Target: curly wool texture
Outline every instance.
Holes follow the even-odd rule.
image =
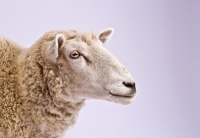
[[[21,122],[20,114],[22,105],[22,101],[19,93],[20,89],[18,81],[18,70],[17,59],[16,57],[20,54],[21,50],[13,45],[17,45],[6,39],[0,38],[0,96],[0,123],[0,137],[5,136],[9,137],[13,136],[11,135],[14,129],[17,128],[17,124]]]
[[[66,93],[66,89],[69,82],[67,78],[67,73],[61,69],[57,73],[58,67],[46,62],[42,55],[42,48],[44,42],[51,41],[55,38],[56,34],[61,33],[65,35],[66,39],[71,39],[75,38],[90,44],[90,39],[97,39],[91,32],[89,36],[87,35],[77,35],[76,31],[53,31],[47,33],[41,38],[27,51],[16,44],[7,39],[1,38],[0,41],[0,138],[56,138],[61,136],[61,135],[67,128],[75,123],[78,112],[83,105],[85,101],[75,101],[71,95],[70,91]]]

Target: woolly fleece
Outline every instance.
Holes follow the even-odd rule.
[[[85,101],[74,102],[72,97],[70,97],[70,92],[66,93],[62,93],[67,84],[66,74],[63,71],[62,78],[57,74],[55,66],[45,61],[42,55],[42,47],[44,42],[50,41],[55,38],[56,34],[60,33],[64,34],[67,39],[71,39],[77,36],[77,31],[52,31],[47,33],[42,37],[28,50],[23,48],[19,45],[6,38],[0,38],[0,138],[55,138],[60,137],[67,128],[75,123],[78,112],[83,105]],[[83,36],[79,39],[86,40],[87,38]],[[65,98],[65,100],[62,99],[63,95]],[[89,37],[94,35],[88,35]],[[67,96],[68,100],[66,100]]]

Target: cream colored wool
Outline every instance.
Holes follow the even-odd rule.
[[[8,39],[0,38],[0,138],[57,138],[62,137],[65,131],[76,122],[78,112],[84,104],[84,101],[91,98],[102,99],[119,103],[126,104],[130,103],[136,91],[129,88],[120,88],[121,95],[119,92],[112,92],[110,89],[115,90],[114,84],[104,88],[105,83],[114,82],[105,77],[109,74],[112,74],[108,69],[115,71],[119,74],[126,74],[123,80],[133,81],[130,75],[118,61],[113,56],[106,52],[105,56],[110,57],[105,60],[98,60],[104,57],[104,50],[98,52],[98,48],[110,37],[112,29],[99,34],[89,33],[82,33],[75,31],[52,31],[47,33],[43,36],[29,49],[22,48],[22,47]],[[89,49],[87,53],[90,60],[83,59],[84,55],[80,55],[79,59],[69,59],[65,52],[66,48],[76,44]],[[93,70],[104,73],[103,74],[95,72],[93,74],[83,70],[87,68]],[[51,45],[53,49],[56,44],[58,45],[57,53],[51,51]],[[100,82],[95,74],[99,74],[105,82]],[[89,57],[93,54],[99,54],[99,53],[103,55],[93,57]],[[97,45],[95,49],[90,53],[90,48],[92,51],[93,45]],[[80,64],[76,66],[78,60],[80,60]],[[91,92],[96,90],[95,95]],[[90,84],[89,79],[93,79]],[[73,44],[67,45],[73,41]],[[122,76],[118,75],[121,80]],[[93,85],[94,79],[96,81]],[[110,92],[106,91],[108,88]]]

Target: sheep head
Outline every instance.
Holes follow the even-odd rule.
[[[128,104],[132,102],[134,98],[136,92],[135,83],[132,78],[131,75],[119,61],[111,54],[105,49],[103,45],[108,42],[112,35],[114,30],[111,28],[109,28],[104,30],[97,34],[89,33],[75,33],[75,35],[70,37],[64,34],[60,33],[55,36],[54,40],[48,43],[46,50],[44,52],[45,57],[49,63],[56,65],[58,74],[63,75],[68,80],[68,84],[66,90],[71,91],[71,93],[77,100],[90,99],[101,99],[118,103],[124,104]]]

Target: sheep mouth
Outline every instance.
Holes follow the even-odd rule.
[[[116,97],[128,98],[132,98],[136,95],[124,95],[114,94],[110,92],[109,93],[110,95]]]

